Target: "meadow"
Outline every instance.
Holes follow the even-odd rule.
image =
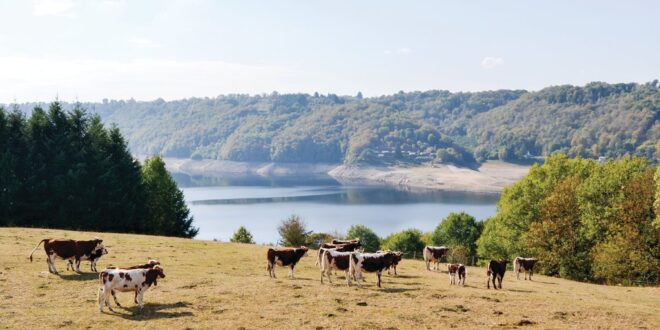
[[[660,292],[658,287],[629,287],[596,285],[537,275],[533,281],[516,280],[512,271],[506,272],[502,290],[486,289],[485,268],[468,267],[466,287],[450,286],[446,271],[426,271],[422,261],[404,260],[398,268],[398,276],[383,275],[383,289],[376,288],[376,275],[367,273],[363,288],[346,287],[342,276],[333,277],[334,285],[321,285],[313,251],[297,265],[295,279],[287,279],[287,269],[277,267],[277,280],[267,277],[265,256],[268,247],[154,236],[0,227],[0,329],[72,328],[237,329],[413,329],[464,328],[639,328],[660,329]],[[129,266],[146,262],[151,257],[161,261],[167,276],[145,294],[145,308],[140,312],[132,301],[132,294],[119,292],[118,297],[124,308],[114,308],[115,312],[98,313],[97,300],[98,275],[89,271],[89,262],[83,261],[81,275],[67,270],[64,260],[56,262],[60,275],[48,274],[43,246],[36,250],[32,264],[26,257],[42,238],[90,239],[96,236],[102,238],[109,252],[98,263],[99,270],[109,265]]]

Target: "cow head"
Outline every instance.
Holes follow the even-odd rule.
[[[309,249],[305,246],[299,246],[301,247],[297,248],[299,251],[303,251],[301,257],[303,257],[307,255]]]
[[[147,270],[146,278],[145,282],[148,284],[152,284],[153,283],[156,287],[157,283],[157,279],[160,277],[161,278],[165,278],[164,269],[159,266],[155,266],[151,269]]]

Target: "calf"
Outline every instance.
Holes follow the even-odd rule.
[[[362,271],[369,272],[376,272],[378,280],[377,285],[380,289],[381,285],[381,277],[383,270],[387,269],[393,265],[396,259],[396,254],[393,252],[371,253],[365,253],[353,252],[350,259],[350,268],[349,272],[354,275],[358,286],[361,287],[360,281],[362,278]]]
[[[321,282],[323,285],[324,272],[328,278],[328,280],[332,285],[331,276],[331,270],[334,269],[344,271],[346,279],[346,284],[350,287],[350,276],[349,272],[350,268],[350,257],[353,252],[339,252],[335,250],[331,249],[322,249],[321,272]]]
[[[376,253],[393,252],[395,257],[391,267],[388,267],[387,272],[388,270],[388,275],[390,275],[390,268],[393,269],[394,273],[395,276],[399,275],[397,273],[396,267],[397,267],[399,262],[402,260],[403,252],[395,251],[384,251],[380,250]]]
[[[524,279],[527,280],[527,276],[529,273],[529,280],[532,280],[533,271],[534,267],[538,260],[535,258],[530,258],[516,257],[513,262],[514,270],[515,275],[519,281],[519,276],[520,272],[525,271]]]
[[[32,251],[29,258],[32,263],[32,255],[41,244],[44,243],[44,249],[46,253],[48,266],[51,273],[58,274],[57,270],[54,263],[55,259],[59,258],[64,260],[75,261],[76,272],[80,272],[80,260],[92,260],[92,270],[96,272],[96,263],[101,256],[108,253],[103,244],[101,239],[97,239],[86,241],[79,241],[64,239],[42,239]],[[73,270],[73,263],[70,262],[67,266],[70,266]]]
[[[506,266],[509,261],[504,259],[502,260],[491,260],[488,265],[487,272],[488,279],[487,280],[487,288],[490,289],[490,282],[492,281],[494,289],[498,288],[496,284],[496,278],[499,282],[499,289],[502,289],[502,283],[503,277],[506,271]]]
[[[93,252],[89,256],[83,255],[80,259],[75,261],[75,267],[74,269],[74,260],[68,259],[67,270],[71,269],[72,272],[76,268],[79,273],[80,271],[80,264],[81,260],[90,260],[90,270],[94,272],[98,272],[96,266],[99,259],[104,255],[108,253],[107,249],[104,248],[100,250],[91,251]]]
[[[308,251],[307,247],[302,246],[298,248],[285,248],[277,249],[269,248],[267,252],[267,269],[271,278],[276,278],[274,269],[276,265],[282,266],[286,266],[290,267],[289,276],[294,279],[294,267],[304,255],[306,255]]]
[[[109,310],[113,311],[109,302],[108,295],[112,294],[114,298],[115,302],[117,302],[115,291],[124,292],[136,292],[136,296],[137,304],[141,310],[144,306],[144,294],[152,285],[156,286],[158,277],[165,278],[164,270],[157,265],[150,269],[105,269],[99,275],[100,286],[98,292],[99,312],[103,312],[103,305],[107,306]]]
[[[438,270],[440,261],[442,257],[446,255],[449,250],[449,248],[442,246],[438,247],[430,246],[426,246],[423,251],[423,255],[426,265],[426,269],[430,271],[430,265],[433,261],[434,266],[434,270]]]
[[[466,271],[466,267],[462,264],[448,264],[448,270],[450,281],[450,285],[452,285],[456,284],[456,275],[458,275],[458,284],[465,285]]]

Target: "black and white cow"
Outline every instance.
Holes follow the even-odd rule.
[[[32,255],[43,242],[47,258],[47,262],[50,273],[59,274],[54,263],[56,259],[68,260],[67,269],[74,269],[75,262],[75,272],[80,272],[80,260],[91,260],[91,269],[96,272],[96,264],[100,257],[108,253],[101,239],[96,239],[85,241],[79,241],[67,239],[42,239],[32,251],[29,258],[32,263]]]
[[[519,280],[519,276],[520,272],[525,271],[524,279],[527,280],[527,275],[529,275],[529,280],[532,280],[533,271],[534,267],[538,260],[538,259],[534,258],[530,258],[516,257],[513,262],[514,270],[517,279]]]
[[[276,278],[275,273],[275,265],[290,267],[289,276],[294,279],[294,267],[304,255],[306,255],[308,251],[307,247],[302,246],[297,248],[281,248],[277,249],[269,248],[267,252],[267,270],[271,278]]]
[[[378,280],[377,285],[380,289],[381,285],[381,278],[382,272],[392,266],[397,258],[397,256],[394,252],[372,253],[365,253],[353,252],[350,259],[350,268],[349,272],[354,275],[359,288],[361,286],[360,281],[362,278],[362,272],[376,272]]]
[[[158,278],[166,278],[163,269],[159,266],[155,266],[150,269],[124,269],[116,268],[103,270],[99,275],[100,286],[98,292],[99,312],[103,312],[103,305],[107,306],[112,311],[108,296],[112,294],[116,301],[115,291],[124,292],[137,292],[136,300],[140,309],[144,308],[144,294],[152,285],[155,286]]]
[[[452,285],[456,284],[456,275],[458,275],[458,284],[465,285],[466,273],[466,269],[464,265],[462,264],[448,264],[448,270],[450,281],[450,285]]]
[[[505,274],[507,265],[509,261],[504,259],[500,260],[491,260],[488,265],[487,272],[488,279],[487,280],[487,288],[490,289],[490,282],[492,281],[494,289],[498,288],[496,284],[496,278],[499,282],[499,289],[502,289],[502,282],[504,274]]]
[[[350,264],[350,257],[354,252],[339,252],[333,249],[325,249],[321,248],[321,282],[323,285],[324,273],[327,277],[329,282],[332,284],[331,273],[332,269],[344,271],[346,279],[346,283],[349,287],[351,283]]]
[[[423,257],[426,264],[426,269],[430,271],[430,265],[432,262],[434,266],[434,270],[439,270],[439,264],[442,258],[447,255],[449,248],[442,246],[438,247],[434,246],[426,246],[423,251]]]

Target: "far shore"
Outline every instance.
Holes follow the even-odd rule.
[[[168,170],[185,174],[223,178],[242,176],[281,177],[316,177],[329,176],[344,184],[370,184],[394,186],[409,189],[425,189],[451,191],[486,193],[498,193],[521,178],[528,173],[530,166],[514,164],[497,161],[490,161],[483,164],[477,169],[463,168],[450,165],[402,166],[376,166],[333,164],[251,162],[242,162],[219,160],[198,160],[174,158],[164,158]]]

